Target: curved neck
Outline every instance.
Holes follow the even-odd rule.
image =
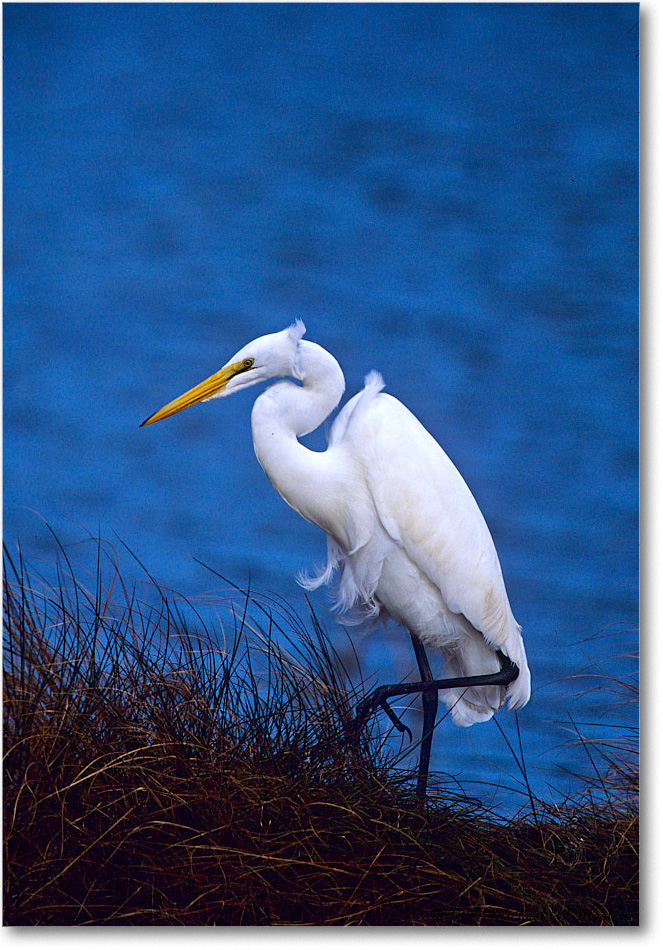
[[[281,436],[293,438],[310,433],[319,426],[339,403],[345,388],[345,380],[340,366],[334,357],[317,344],[307,341],[300,341],[295,366],[295,373],[302,382],[302,387],[288,380],[280,381],[267,389],[255,402],[252,413],[252,426],[255,444],[256,436],[261,440],[272,435],[272,428]]]
[[[314,343],[302,340],[299,345],[295,371],[303,386],[287,380],[280,381],[267,389],[255,402],[251,418],[254,449],[260,463],[275,488],[288,504],[306,518],[327,530],[324,510],[334,504],[338,490],[326,461],[326,452],[314,452],[299,443],[297,437],[311,432],[319,426],[339,403],[345,388],[344,376],[338,362],[321,347]]]

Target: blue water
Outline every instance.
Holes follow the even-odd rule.
[[[48,522],[74,557],[87,533],[126,543],[160,580],[213,612],[220,581],[198,564],[198,558],[237,583],[306,608],[293,576],[324,559],[325,537],[280,501],[253,456],[248,420],[255,390],[192,409],[147,430],[137,427],[148,414],[217,369],[247,341],[303,317],[310,337],[336,354],[352,395],[372,368],[435,435],[464,475],[491,526],[516,616],[523,626],[534,682],[532,701],[518,716],[530,783],[547,800],[579,787],[572,774],[592,772],[586,754],[574,744],[574,723],[589,737],[619,737],[635,724],[635,709],[621,706],[605,675],[631,682],[636,673],[638,534],[638,11],[637,4],[178,5],[8,4],[4,9],[4,530],[7,543],[44,566],[53,558]],[[435,736],[435,765],[487,799],[521,805],[517,768],[495,722],[462,731],[445,722]],[[390,625],[376,632],[354,631],[365,675],[377,681],[403,677],[413,665],[408,636]],[[498,716],[511,742],[517,741],[512,713]],[[314,598],[323,613],[329,600],[319,591]],[[324,432],[308,442],[322,448]]]

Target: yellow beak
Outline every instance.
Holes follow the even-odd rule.
[[[207,399],[222,391],[233,377],[239,373],[248,371],[254,363],[251,359],[227,365],[211,376],[164,406],[141,423],[141,427],[160,421],[185,409],[197,403]]]

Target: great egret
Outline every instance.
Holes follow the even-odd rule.
[[[421,691],[425,707],[418,793],[425,791],[438,687],[450,681],[433,681],[423,645],[441,650],[448,672],[462,683],[442,693],[456,725],[465,726],[490,719],[507,697],[510,710],[524,706],[530,698],[530,676],[521,631],[512,613],[494,543],[480,510],[463,478],[437,442],[403,404],[383,391],[383,378],[374,371],[366,377],[364,389],[347,402],[332,426],[327,451],[315,452],[303,446],[297,438],[316,429],[338,405],[345,390],[344,374],[335,358],[317,344],[303,339],[305,325],[299,320],[285,330],[258,338],[240,349],[223,368],[149,417],[142,425],[158,422],[196,403],[228,395],[273,378],[281,378],[256,399],[251,418],[255,454],[277,492],[301,516],[325,530],[328,540],[328,565],[314,577],[300,580],[310,590],[329,582],[336,568],[341,570],[336,607],[341,611],[360,606],[369,617],[385,612],[411,632],[422,683],[381,688],[371,706],[383,704],[395,722],[399,722],[384,701],[389,696]],[[477,677],[494,685],[464,685]]]

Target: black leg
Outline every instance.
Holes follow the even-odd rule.
[[[423,725],[416,793],[417,797],[421,799],[425,798],[429,767],[433,733],[438,703],[438,692],[436,688],[424,688],[430,683],[434,682],[425,650],[421,641],[411,634],[412,641],[421,676],[422,684]]]
[[[477,686],[507,685],[515,680],[519,674],[519,667],[498,650],[496,654],[500,662],[500,672],[434,680],[431,673],[424,647],[413,635],[412,640],[422,680],[418,683],[385,685],[378,687],[357,705],[355,716],[350,725],[349,734],[351,741],[356,742],[369,716],[379,707],[384,708],[392,721],[402,731],[409,731],[397,718],[386,702],[392,697],[410,695],[416,692],[422,692],[424,720],[417,786],[417,796],[423,798],[426,790],[433,730],[437,707],[437,690],[442,689]]]

